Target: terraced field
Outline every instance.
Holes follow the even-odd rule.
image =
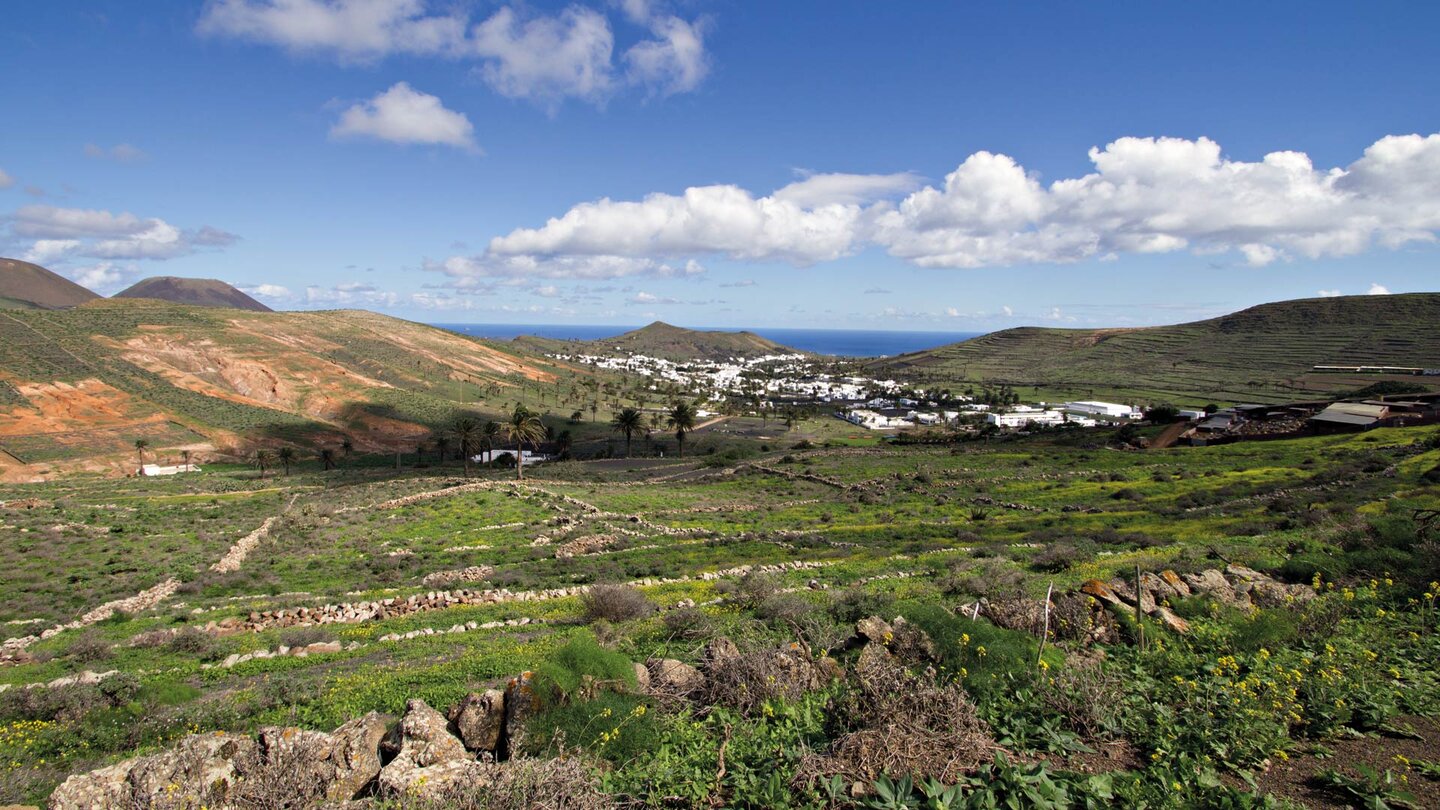
[[[1136,796],[1171,782],[1202,792],[1217,772],[1227,780],[1286,750],[1298,758],[1341,726],[1376,733],[1358,719],[1319,731],[1305,721],[1248,720],[1267,730],[1264,752],[1236,745],[1221,752],[1163,740],[1170,726],[1128,702],[1142,696],[1172,711],[1192,705],[1167,692],[1170,675],[1213,683],[1215,651],[1230,648],[1260,675],[1260,653],[1300,661],[1316,643],[1306,606],[1236,614],[1223,603],[1175,601],[1194,629],[1187,636],[1150,623],[1144,649],[1126,640],[1123,610],[1107,643],[1003,619],[1005,609],[1141,572],[1197,573],[1231,565],[1308,585],[1315,572],[1355,594],[1317,597],[1341,610],[1325,635],[1366,670],[1386,671],[1384,723],[1417,722],[1440,706],[1440,685],[1419,661],[1436,653],[1434,613],[1424,614],[1419,590],[1382,594],[1386,566],[1417,563],[1394,539],[1407,531],[1414,547],[1413,510],[1440,508],[1440,430],[1411,428],[1340,437],[1142,452],[1054,444],[1042,439],[957,446],[778,450],[720,467],[685,461],[565,463],[534,470],[523,483],[490,471],[471,479],[361,467],[264,479],[238,467],[167,480],[84,481],[0,488],[6,543],[0,546],[0,618],[13,638],[0,651],[0,802],[42,799],[65,775],[173,743],[187,734],[280,724],[327,730],[371,710],[400,715],[416,697],[439,709],[593,642],[632,661],[671,659],[704,665],[707,645],[723,634],[747,650],[794,641],[852,667],[854,622],[870,614],[928,616],[937,664],[923,678],[956,678],[989,726],[996,750],[1066,778],[1074,795],[1098,795],[1097,768]],[[799,779],[837,732],[806,714],[841,694],[833,689],[764,704],[772,714],[736,715],[660,697],[573,697],[537,722],[553,731],[559,723],[604,777],[605,790],[650,805],[843,806],[854,802]],[[1150,687],[1114,698],[1114,715],[1089,726],[1066,720],[1041,700],[1036,664],[1078,672],[1107,656]],[[716,722],[735,734],[727,774],[717,778],[713,747],[665,786],[646,781],[637,752]],[[621,707],[649,706],[655,719],[624,724],[631,755],[604,747],[594,716]],[[601,584],[629,585],[650,608],[597,621],[587,590]],[[957,622],[995,651],[1018,650],[1002,672],[971,651],[949,656],[945,622]],[[1276,795],[1324,806],[1326,793],[1275,782]],[[744,736],[781,733],[780,717],[793,724],[780,749]],[[1258,735],[1250,728],[1216,730],[1218,740]],[[1008,692],[974,679],[1021,678]],[[683,802],[663,799],[677,783],[694,793]],[[1370,638],[1367,659],[1346,639]],[[1285,628],[1252,628],[1262,614]],[[1051,646],[1042,656],[1033,646],[1040,633]],[[141,601],[95,609],[143,592]]]

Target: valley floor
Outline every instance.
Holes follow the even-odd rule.
[[[650,806],[913,806],[901,773],[840,768],[842,742],[866,729],[852,707],[866,687],[853,638],[857,621],[874,616],[924,630],[915,650],[883,640],[915,693],[949,695],[974,713],[984,785],[955,770],[927,773],[954,786],[955,808],[1018,795],[1047,796],[1026,806],[1343,806],[1377,798],[1394,806],[1440,806],[1437,590],[1440,492],[1440,429],[1407,429],[1261,443],[1137,452],[1106,448],[1102,434],[939,446],[774,448],[756,457],[579,461],[465,478],[457,467],[397,471],[359,464],[264,477],[238,466],[164,479],[76,480],[0,488],[0,592],[5,641],[0,657],[0,802],[40,802],[68,775],[173,744],[188,734],[283,725],[328,731],[371,710],[399,716],[416,697],[441,710],[529,669],[553,675],[524,752],[548,757],[577,746],[599,792]],[[840,680],[746,699],[719,693],[705,651],[724,636],[745,656],[797,644],[808,660],[834,659]],[[1264,572],[1295,596],[1274,602],[1186,589],[1140,611],[1090,595],[1166,571],[1199,576],[1210,570]],[[635,685],[633,673],[593,690],[612,661],[684,661],[710,673],[712,690],[679,697]],[[843,773],[843,790],[822,777]]]

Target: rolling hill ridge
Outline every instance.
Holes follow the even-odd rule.
[[[907,380],[918,385],[956,388],[999,384],[1038,389],[1052,396],[1101,396],[1140,401],[1169,401],[1192,404],[1245,401],[1278,402],[1324,396],[1375,382],[1378,375],[1319,374],[1311,371],[1317,364],[1440,367],[1440,292],[1379,296],[1352,296],[1296,300],[1265,304],[1208,320],[1169,326],[1105,329],[1013,328],[925,351],[875,360],[866,365],[872,374]],[[1415,381],[1440,383],[1436,378],[1408,378]]]

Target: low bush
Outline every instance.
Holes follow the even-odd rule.
[[[581,597],[582,609],[585,620],[592,623],[601,620],[612,622],[619,622],[646,617],[656,610],[657,606],[639,590],[631,586],[619,585],[598,585],[593,587]]]
[[[606,688],[633,689],[637,683],[633,662],[622,654],[602,647],[590,632],[583,632],[573,637],[538,667],[535,673],[536,692],[546,704],[553,705],[572,700],[585,700],[593,698]]]

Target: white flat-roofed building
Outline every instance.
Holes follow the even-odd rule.
[[[1003,428],[1020,428],[1032,423],[1039,426],[1051,426],[1065,423],[1067,419],[1065,412],[1057,410],[1046,410],[1030,408],[1024,408],[1005,413],[991,413],[986,416],[988,422]]]
[[[1068,412],[1089,414],[1119,418],[1136,418],[1137,411],[1128,405],[1098,401],[1075,401],[1063,403],[1062,409]]]

